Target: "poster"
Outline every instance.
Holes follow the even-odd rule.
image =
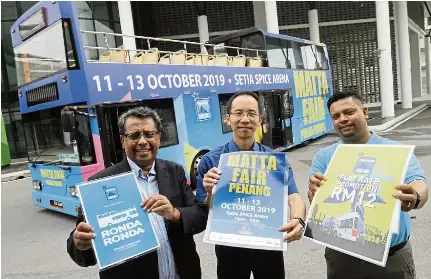
[[[99,268],[102,270],[119,264],[125,261],[152,251],[159,247],[159,243],[149,219],[148,213],[140,206],[143,200],[138,187],[138,183],[134,174],[131,172],[128,173],[92,181],[78,185],[77,189],[86,221],[94,228],[94,232],[96,236],[92,241],[93,247]]]
[[[313,235],[303,235],[318,243],[333,249],[381,266],[385,266],[391,240],[392,234],[398,230],[399,223],[400,201],[392,197],[395,185],[403,183],[408,164],[414,150],[414,146],[392,145],[375,145],[343,144],[338,146],[330,162],[325,174],[327,180],[316,193],[306,219],[306,225]]]
[[[287,245],[282,238],[287,234],[279,231],[280,227],[287,223],[288,211],[287,161],[285,153],[241,152],[222,154],[219,163],[219,168],[222,172],[219,180],[215,188],[203,242],[228,246],[256,249],[286,251]]]

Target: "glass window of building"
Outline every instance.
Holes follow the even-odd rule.
[[[99,2],[91,1],[80,1],[76,2],[78,13],[78,17],[80,20],[81,29],[85,31],[92,31],[121,34],[120,20],[119,17],[118,5],[116,1]],[[121,46],[123,42],[121,36],[119,37],[111,35],[106,35],[106,40],[104,35],[100,34],[87,34],[83,34],[84,46],[114,48]],[[98,60],[101,54],[106,50],[86,49],[87,60]]]

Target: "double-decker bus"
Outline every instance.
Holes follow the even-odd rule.
[[[80,206],[75,185],[84,181],[97,172],[121,161],[124,157],[117,125],[119,115],[132,107],[147,106],[156,110],[162,118],[161,145],[158,157],[174,161],[183,166],[192,189],[196,187],[196,169],[202,154],[231,139],[231,128],[225,121],[228,99],[237,92],[246,91],[256,92],[261,98],[260,106],[264,120],[258,134],[259,142],[282,151],[323,135],[333,127],[325,104],[333,92],[326,45],[280,34],[272,34],[254,27],[221,36],[203,44],[176,40],[82,30],[75,1],[37,2],[12,25],[11,32],[18,77],[20,110],[36,140],[29,166],[33,187],[32,197],[34,205],[76,216]],[[121,44],[123,37],[131,37],[142,43],[140,49],[129,49]]]

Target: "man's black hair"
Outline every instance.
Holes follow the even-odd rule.
[[[244,96],[244,95],[253,97],[258,103],[258,109],[260,110],[259,108],[260,100],[259,96],[256,93],[252,92],[240,92],[236,93],[228,100],[227,105],[227,113],[231,113],[232,102],[238,97],[240,96]]]
[[[150,108],[141,106],[142,107],[137,107],[130,109],[122,114],[119,118],[118,121],[118,126],[120,134],[120,135],[124,135],[125,131],[125,126],[126,120],[130,117],[134,117],[142,119],[146,119],[151,118],[155,122],[157,131],[161,131],[162,130],[162,126],[160,117],[155,110],[154,110]]]
[[[363,104],[363,100],[361,96],[359,94],[350,92],[341,92],[333,95],[328,99],[327,106],[327,107],[329,111],[330,107],[334,102],[348,98],[352,98],[357,100],[362,104]]]

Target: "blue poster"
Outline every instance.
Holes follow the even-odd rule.
[[[288,245],[282,240],[286,234],[279,231],[280,227],[288,222],[288,209],[287,204],[288,193],[286,159],[286,154],[278,152],[269,153],[257,152],[237,152],[224,154],[220,157],[219,168],[222,174],[215,188],[204,238],[204,242],[221,245],[256,249],[285,251]]]
[[[96,235],[92,242],[98,265],[101,270],[120,264],[125,261],[152,251],[159,247],[159,243],[149,219],[148,215],[140,205],[143,200],[134,174],[131,172],[124,174],[110,177],[81,184],[77,187],[83,210],[87,223],[93,227]]]

